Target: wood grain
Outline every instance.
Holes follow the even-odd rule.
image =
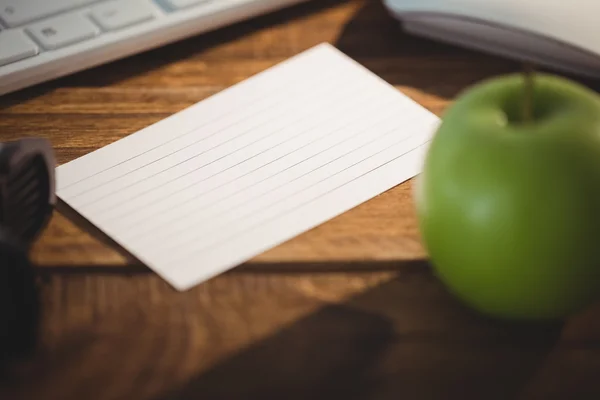
[[[598,398],[600,387],[596,373],[600,367],[600,309],[593,309],[562,324],[517,325],[488,320],[462,307],[443,289],[424,264],[402,267],[400,272],[296,274],[276,273],[222,275],[185,293],[176,293],[154,274],[51,274],[44,276],[41,291],[45,306],[41,349],[33,357],[13,369],[10,384],[0,385],[0,398],[58,400],[205,399],[433,399],[450,398],[473,399],[573,399]]]

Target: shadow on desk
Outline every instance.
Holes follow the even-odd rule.
[[[487,321],[453,304],[439,304],[440,296],[426,296],[434,304],[427,304],[422,297],[411,300],[396,279],[349,300],[346,304],[327,306],[216,366],[184,387],[154,400],[211,399],[245,400],[254,399],[315,399],[505,399],[514,398],[536,374],[556,343],[561,330],[561,325],[514,325]]]

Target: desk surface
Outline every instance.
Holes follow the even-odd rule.
[[[31,254],[39,270],[44,314],[40,349],[14,371],[13,379],[0,383],[0,399],[216,399],[326,399],[334,398],[418,399],[451,398],[472,399],[600,398],[600,307],[593,308],[561,325],[519,326],[490,321],[473,314],[452,299],[431,273],[417,231],[411,195],[411,182],[407,182],[231,271],[184,293],[177,293],[145,267],[132,262],[97,236],[57,213]],[[316,44],[327,40],[438,115],[464,87],[490,76],[520,70],[518,63],[406,36],[376,1],[320,1],[286,10],[0,98],[0,140],[42,135],[52,141],[61,164],[145,127]],[[599,82],[584,82],[598,89]]]

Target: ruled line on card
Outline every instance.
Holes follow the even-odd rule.
[[[202,101],[185,109],[178,113],[155,124],[119,141],[106,146],[98,150],[84,160],[80,158],[67,163],[73,168],[83,161],[87,168],[76,173],[70,170],[68,175],[61,176],[57,183],[57,189],[62,191],[76,184],[145,154],[174,140],[190,133],[202,126],[194,121],[181,118],[190,115],[199,116],[195,112],[198,107],[203,107],[203,117],[217,119],[228,116],[232,111],[241,112],[236,103],[240,102],[244,105],[256,105],[256,100],[261,98],[265,101],[273,101],[272,94],[281,95],[285,90],[294,93],[298,90],[306,87],[306,81],[291,81],[291,86],[282,86],[282,83],[290,83],[289,74],[294,71],[306,73],[311,77],[317,76],[318,79],[326,79],[339,75],[340,71],[336,66],[344,59],[337,57],[331,59],[327,66],[315,64],[310,57],[313,52],[320,52],[325,45],[319,45],[253,76]],[[164,141],[163,125],[177,122],[179,130],[170,133],[172,137]],[[216,105],[224,113],[215,118],[210,107]],[[225,110],[220,106],[220,98],[226,95],[229,108]],[[147,147],[157,143],[155,146],[140,150],[139,144],[150,143]],[[99,167],[95,168],[94,160],[94,155],[98,160]],[[231,90],[236,90],[235,96],[228,96]],[[123,148],[123,144],[129,144],[131,148]],[[269,72],[268,80],[262,77]],[[65,169],[60,169],[56,172],[62,173]],[[115,162],[115,158],[125,158]],[[111,159],[112,163],[105,160]]]
[[[120,167],[124,168],[125,174],[132,173],[150,165],[158,162],[176,153],[202,141],[207,140],[229,129],[233,128],[237,125],[247,123],[249,118],[256,116],[264,115],[268,111],[272,111],[273,105],[278,103],[275,100],[259,109],[253,109],[258,105],[262,105],[261,102],[251,104],[242,111],[237,111],[232,117],[226,118],[231,113],[231,111],[200,125],[193,128],[183,134],[178,134],[171,138],[157,145],[134,156],[132,156],[109,167],[103,169],[91,175],[63,188],[63,192],[71,188],[77,183],[79,187],[85,181],[89,180],[116,168]],[[189,144],[185,142],[180,145],[176,145],[175,149],[165,154],[150,154],[154,151],[159,151],[166,146],[195,134],[204,132],[208,132],[207,127],[222,121],[225,121],[225,126],[218,128],[207,135],[196,135]],[[113,183],[115,179],[122,177],[124,175],[117,175],[113,174],[108,176],[100,182],[93,182],[87,187],[95,189],[104,185]],[[126,164],[144,156],[147,156],[149,160],[144,164],[128,167]],[[84,189],[74,193],[69,193],[70,197],[74,199],[85,193],[88,190]],[[328,85],[332,83],[340,83],[332,80],[324,81],[329,84],[320,89],[331,89]],[[285,88],[287,94],[295,94],[298,90],[290,90],[290,88]],[[308,96],[312,93],[303,93],[304,95]]]
[[[77,202],[78,207],[85,208],[105,200],[115,194],[120,193],[124,190],[130,191],[135,187],[175,168],[194,160],[198,160],[201,164],[167,181],[171,183],[175,180],[185,176],[244,149],[256,143],[264,140],[278,133],[287,126],[293,126],[311,115],[304,110],[291,120],[289,115],[278,113],[257,124],[238,129],[233,136],[207,148],[195,148],[202,141],[197,141],[184,148],[178,150],[171,155],[184,151],[195,149],[193,153],[174,159],[173,164],[162,167],[154,163],[148,163],[144,167],[154,164],[157,170],[151,170],[139,168],[125,172],[111,181],[98,185],[86,193],[80,193],[71,196],[72,201]],[[201,158],[205,154],[231,144],[237,146],[229,152],[226,146],[223,156],[207,161]],[[90,195],[91,199],[86,202],[81,200],[81,196],[91,192],[95,192]],[[326,104],[317,103],[315,110],[330,106]],[[238,145],[243,138],[248,138],[249,142],[242,146]],[[129,182],[123,180],[129,178],[131,174],[137,174],[137,177]],[[266,128],[275,122],[279,123],[274,130]],[[101,192],[106,185],[111,185],[107,194]],[[213,134],[209,138],[225,132],[224,128]],[[340,103],[332,103],[334,109],[340,107]],[[159,181],[155,179],[156,188],[160,187]],[[104,205],[105,209],[111,208],[112,204]],[[148,193],[145,190],[142,194]],[[309,107],[309,111],[314,109]]]
[[[333,134],[344,128],[339,128],[318,139],[308,143],[295,150],[288,153],[283,156],[269,162],[236,178],[229,181],[221,182],[217,187],[194,194],[191,198],[185,198],[174,207],[170,204],[157,210],[152,210],[151,215],[155,218],[170,210],[180,211],[182,206],[186,206],[193,201],[197,201],[204,196],[213,193],[227,185],[231,185],[236,188],[235,183],[241,179],[247,177],[253,173],[271,165],[275,162],[288,158],[308,146],[320,140],[328,138]],[[341,142],[338,142],[302,158],[290,165],[278,167],[272,174],[262,178],[249,179],[245,186],[239,186],[232,192],[220,192],[222,195],[206,204],[200,204],[205,212],[218,203],[223,200],[239,194],[250,187],[254,187],[282,174],[287,172],[291,169],[309,161],[314,158],[325,153],[326,151],[334,149]],[[183,215],[175,216],[171,216],[163,223],[173,226],[173,223],[185,218],[189,220],[187,212]],[[146,224],[140,224],[141,220],[137,219],[125,226],[121,225],[119,226],[125,230],[130,238],[128,229],[134,226],[146,226]],[[181,190],[167,193],[164,197],[158,199],[158,202],[167,200],[172,196],[179,194],[184,190],[192,188],[189,186]],[[127,217],[137,214],[135,209],[130,212],[120,214],[110,219],[117,219],[121,222]],[[369,132],[376,125],[372,125],[367,128],[359,130],[348,139],[352,139]],[[150,207],[144,207],[137,210],[146,212]],[[154,226],[154,228],[162,228],[159,226]],[[186,210],[191,213],[194,210]],[[291,183],[293,179],[287,181]]]
[[[145,195],[143,207],[140,209],[144,210],[151,204],[155,205],[157,202],[161,202],[174,195],[178,194],[187,189],[192,189],[196,185],[219,175],[235,166],[239,165],[251,160],[260,155],[268,151],[277,149],[283,143],[278,143],[274,146],[266,149],[257,153],[247,153],[247,158],[243,159],[241,163],[236,163],[222,170],[214,171],[205,177],[198,173],[194,176],[193,181],[186,183],[180,188],[165,190],[165,186],[159,185],[155,185],[142,192],[137,193],[135,197],[139,197]],[[331,134],[338,132],[342,129],[349,128],[351,124],[357,122],[356,114],[352,114],[351,120],[341,127],[323,134],[324,131],[316,130],[321,135],[320,139],[326,138]],[[201,168],[212,164],[208,163],[198,168],[184,174],[176,176],[169,180],[167,185],[171,185],[177,182],[194,172],[198,172]],[[297,138],[308,131],[312,131],[319,126],[312,123],[309,128],[300,132],[301,133],[289,139],[286,143],[291,143],[291,140]],[[94,210],[105,219],[105,211],[114,211],[117,209],[109,206],[99,210]],[[298,151],[307,147],[307,144],[302,144],[293,151],[287,154],[288,158]],[[150,195],[151,192],[165,194],[153,199]],[[113,219],[124,217],[123,211],[118,215],[114,215],[108,218]],[[135,212],[135,208],[131,207],[124,213]],[[365,109],[366,112],[371,111],[370,107]],[[132,200],[134,197],[127,197],[127,200]],[[229,153],[228,156],[230,156],[234,153]],[[381,106],[387,105],[382,103]],[[136,203],[127,203],[130,204],[138,204]],[[307,139],[301,137],[299,139]],[[122,204],[122,201],[117,202]]]

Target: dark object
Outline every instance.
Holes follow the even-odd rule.
[[[35,346],[39,321],[40,307],[34,272],[28,258],[29,248],[46,226],[52,214],[55,204],[55,178],[54,171],[55,161],[53,151],[49,141],[35,138],[0,144],[0,365],[26,352]]]

